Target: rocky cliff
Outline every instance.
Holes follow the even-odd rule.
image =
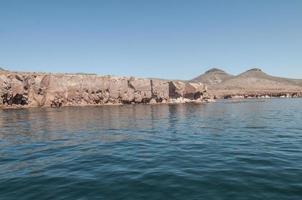
[[[198,83],[152,79],[148,79],[129,77],[120,77],[72,74],[54,74],[32,73],[24,73],[0,71],[0,107],[53,107],[87,105],[120,104],[143,103],[178,103],[194,101],[202,102],[206,96],[206,89],[205,85]]]

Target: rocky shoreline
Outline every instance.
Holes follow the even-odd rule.
[[[302,96],[302,92],[298,91],[292,91],[288,92],[284,91],[278,91],[256,92],[258,91],[253,92],[249,92],[243,93],[244,92],[239,93],[233,92],[232,91],[226,92],[216,91],[216,93],[212,95],[214,99],[261,99],[280,98],[301,98]]]
[[[85,106],[106,105],[141,104],[168,104],[191,103],[200,103],[213,102],[217,99],[257,99],[280,98],[295,98],[302,97],[302,89],[299,80],[280,79],[266,75],[261,71],[253,69],[236,77],[226,74],[222,71],[217,69],[213,69],[196,79],[191,81],[184,81],[153,79],[130,77],[100,76],[93,74],[64,74],[12,72],[4,70],[0,70],[0,108],[18,108],[41,107]]]
[[[25,73],[2,71],[0,74],[0,108],[7,108],[46,107],[76,106],[101,105],[140,104],[181,103],[193,102],[198,103],[208,102],[212,100],[207,94],[207,89],[205,85],[201,83],[196,83],[180,81],[174,81],[155,79],[150,79],[130,77],[123,77],[103,76],[80,74],[56,74],[34,73]]]

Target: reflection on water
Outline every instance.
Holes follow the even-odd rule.
[[[0,199],[168,199],[297,199],[301,199],[302,193],[302,122],[301,99],[278,99],[263,101],[222,102],[202,105],[189,104],[175,105],[135,105],[88,107],[70,107],[58,109],[41,108],[0,111]]]
[[[163,131],[167,131],[181,125],[183,120],[193,112],[196,106],[180,105],[127,105],[123,106],[84,107],[68,107],[60,109],[46,108],[39,108],[16,110],[5,110],[1,112],[0,120],[1,128],[0,138],[15,140],[17,135],[30,136],[30,140],[43,141],[60,140],[74,135],[80,140],[86,137],[97,137],[88,139],[97,139],[103,142],[118,141],[130,139],[138,139],[142,136],[141,132],[152,134],[153,131],[160,127]],[[85,137],[77,137],[84,133]]]

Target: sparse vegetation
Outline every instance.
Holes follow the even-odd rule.
[[[79,75],[98,75],[95,73],[88,73],[82,72],[78,72],[74,74]]]

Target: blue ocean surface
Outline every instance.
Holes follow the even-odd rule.
[[[0,110],[0,200],[11,200],[78,199],[82,200],[91,199],[121,200],[150,199],[177,199],[186,200],[197,199],[216,200],[235,199],[246,200],[263,199],[276,200],[280,199],[302,200],[302,99],[272,99],[264,100],[224,101],[208,104],[154,105],[134,105],[87,107],[39,108],[12,110]]]

